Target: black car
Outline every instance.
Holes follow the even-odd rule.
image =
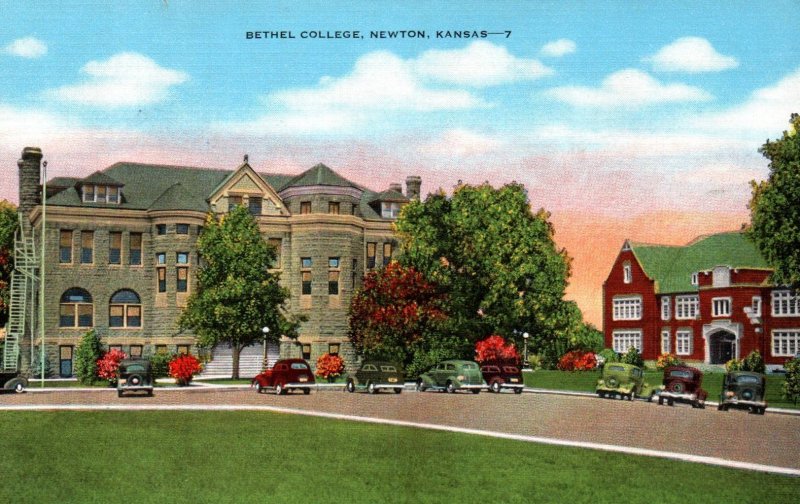
[[[122,397],[124,393],[131,392],[143,392],[149,396],[153,396],[153,378],[151,364],[149,360],[143,359],[126,359],[121,361],[119,365],[117,387],[118,397]]]
[[[726,411],[731,407],[743,409],[747,409],[752,413],[764,415],[767,404],[765,399],[766,383],[766,379],[764,375],[756,372],[737,371],[727,373],[724,378],[722,385],[718,410]]]
[[[2,386],[2,391],[7,392],[13,391],[18,393],[22,393],[28,385],[28,380],[17,373],[0,373],[0,383]]]

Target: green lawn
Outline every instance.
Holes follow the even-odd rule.
[[[549,446],[460,434],[261,412],[5,412],[0,415],[0,475],[0,502],[29,503],[54,502],[212,502],[216,503],[273,502],[289,503],[428,502],[541,502],[642,503],[795,502],[800,490],[800,478],[796,478],[590,450]]]
[[[570,372],[543,370],[539,370],[532,372],[524,372],[525,385],[529,387],[556,390],[565,390],[587,392],[594,392],[597,381],[600,375],[599,371],[579,372]],[[769,374],[767,378],[767,402],[769,406],[781,408],[800,408],[800,404],[788,403],[782,396],[782,385],[785,379],[783,375],[775,375]],[[724,373],[705,373],[703,379],[703,388],[709,392],[709,401],[717,401],[722,385]],[[645,380],[652,385],[661,385],[663,373],[655,371],[646,371]]]
[[[110,389],[115,388],[110,386],[107,382],[103,381],[94,382],[92,385],[83,384],[75,380],[53,381],[44,380],[44,388],[105,388]],[[42,382],[38,379],[31,379],[27,388],[32,389],[42,388]],[[155,387],[162,387],[175,386],[175,383],[157,383],[154,384]]]

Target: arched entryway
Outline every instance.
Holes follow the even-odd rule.
[[[723,364],[736,357],[736,335],[729,331],[723,330],[719,330],[709,336],[709,356],[711,364]]]

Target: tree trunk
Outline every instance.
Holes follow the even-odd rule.
[[[235,380],[239,379],[239,369],[241,346],[234,344],[232,347],[232,374],[231,378]]]

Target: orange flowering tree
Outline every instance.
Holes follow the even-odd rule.
[[[177,385],[182,386],[186,386],[192,381],[193,377],[202,371],[202,367],[200,362],[195,356],[188,354],[178,355],[169,362],[169,376],[176,380]]]
[[[315,374],[319,377],[329,381],[333,381],[343,373],[345,369],[345,367],[343,359],[337,355],[326,353],[318,357]]]
[[[475,345],[475,360],[480,363],[491,362],[499,362],[519,364],[520,360],[519,354],[514,343],[508,342],[502,337],[498,335],[492,335],[485,339],[477,342]]]
[[[116,349],[112,349],[104,354],[97,362],[97,375],[100,379],[108,381],[111,386],[116,385],[118,378],[118,371],[120,362],[128,356],[123,351]]]
[[[574,350],[563,355],[559,361],[557,368],[563,371],[586,371],[594,369],[597,365],[596,353],[590,351]]]

